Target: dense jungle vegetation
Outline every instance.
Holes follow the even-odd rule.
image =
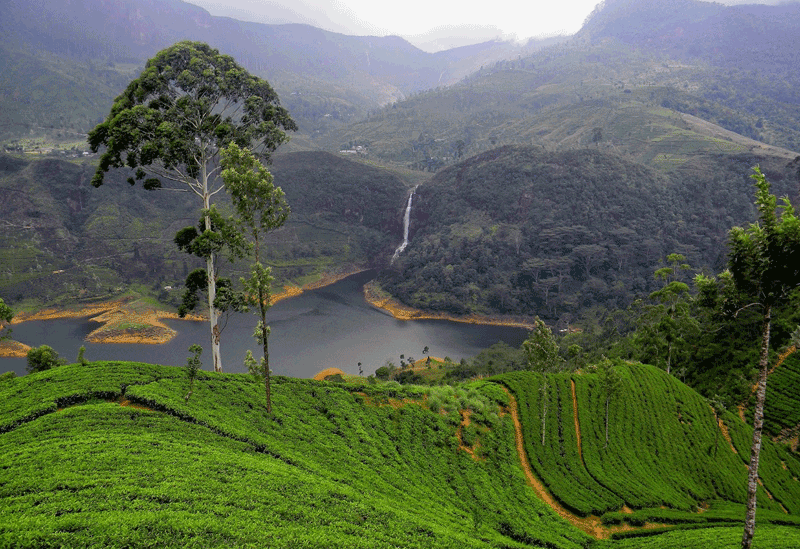
[[[658,283],[651,274],[669,253],[681,253],[695,269],[715,273],[724,266],[728,231],[732,226],[745,224],[754,217],[748,173],[752,166],[762,161],[777,195],[796,197],[800,180],[795,172],[795,164],[747,155],[721,155],[698,162],[688,162],[667,175],[613,155],[590,149],[551,153],[535,147],[506,147],[478,155],[442,171],[416,192],[411,217],[411,245],[381,278],[382,286],[410,306],[456,314],[537,314],[551,321],[574,318],[579,312],[596,306],[612,310],[626,307],[635,299],[656,290]]]

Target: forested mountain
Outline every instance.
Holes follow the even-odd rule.
[[[306,134],[313,137],[413,92],[452,83],[481,66],[539,46],[533,43],[525,50],[507,43],[493,42],[432,54],[423,52],[399,37],[352,37],[298,24],[268,25],[212,16],[202,8],[177,0],[127,0],[112,3],[95,0],[76,2],[41,0],[21,2],[1,0],[0,49],[4,74],[13,76],[0,82],[0,139],[24,136],[30,132],[55,138],[66,130],[85,133],[105,115],[114,97],[157,51],[184,39],[203,41],[232,56],[251,72],[269,80]],[[69,107],[80,105],[76,113]]]
[[[91,185],[92,167],[54,158],[31,160],[0,153],[0,190],[5,198],[2,231],[0,235],[0,295],[12,303],[27,299],[64,304],[118,295],[131,285],[142,284],[164,299],[177,299],[164,292],[162,287],[180,284],[197,259],[180,253],[172,240],[179,229],[198,222],[192,201],[185,193],[149,191],[127,185],[125,171],[111,172],[104,186],[96,190]],[[269,238],[269,256],[280,282],[297,281],[343,264],[368,266],[391,254],[395,236],[399,231],[399,207],[407,190],[402,180],[388,172],[321,152],[277,154],[272,169],[277,184],[285,190],[292,212],[289,223]],[[223,267],[228,275],[240,268],[235,265]]]
[[[800,147],[800,84],[794,62],[800,55],[800,5],[732,7],[697,1],[656,2],[647,0],[604,1],[588,19],[585,26],[572,40],[511,60],[490,65],[450,88],[428,91],[381,110],[343,132],[341,141],[358,141],[378,157],[433,171],[460,159],[506,144],[538,145],[560,150],[591,146],[604,147],[635,160],[668,169],[690,156],[722,150],[758,150],[766,143],[789,151],[770,151],[791,158]]]
[[[747,223],[754,217],[749,167],[759,163],[768,173],[776,194],[797,197],[800,185],[796,164],[750,154],[705,156],[687,161],[666,175],[617,155],[590,149],[550,153],[539,147],[508,147],[478,155],[437,173],[431,182],[417,189],[411,215],[411,245],[382,277],[383,286],[409,305],[457,314],[537,314],[552,320],[598,305],[609,308],[621,307],[656,288],[653,272],[668,254],[675,252],[685,255],[693,266],[715,272],[724,267],[728,229]]]
[[[433,183],[419,187],[412,214],[411,245],[382,281],[408,304],[454,312],[540,314],[553,318],[593,305],[620,306],[651,287],[651,273],[667,253],[680,250],[696,267],[720,268],[728,228],[753,219],[747,174],[755,162],[764,165],[779,194],[797,192],[800,104],[792,61],[800,56],[800,5],[736,7],[693,1],[617,0],[602,3],[575,37],[499,62],[492,55],[509,56],[508,44],[481,44],[434,54],[423,53],[399,38],[349,37],[302,25],[264,25],[211,16],[202,9],[176,0],[58,3],[47,0],[23,3],[0,0],[3,59],[8,74],[0,98],[3,129],[18,137],[35,129],[62,141],[81,140],[81,132],[105,115],[115,94],[156,50],[184,37],[208,41],[275,85],[301,130],[285,150],[357,148],[371,162],[405,170],[404,178],[328,155],[277,157],[272,168],[294,211],[289,226],[273,239],[272,253],[280,278],[295,279],[340,264],[387,262],[400,237],[405,188],[429,178],[408,173],[439,172]],[[124,250],[115,245],[104,253],[147,259],[142,267],[127,269],[123,280],[165,284],[184,271],[183,259],[168,260],[173,229],[151,226],[159,203],[134,194],[143,204],[131,214],[131,224],[161,235],[160,251],[149,256],[150,243],[131,232]],[[422,270],[455,269],[457,278],[425,277]],[[81,240],[73,225],[64,228],[79,248],[99,249]],[[10,216],[20,228],[35,223],[20,209]],[[54,259],[41,269],[61,270],[64,265]],[[46,197],[68,183],[61,181],[43,191]],[[91,168],[70,166],[62,171],[82,174]],[[102,201],[96,191],[80,190],[91,200]],[[324,184],[326,171],[337,185]],[[20,272],[38,266],[22,262]],[[476,73],[452,84],[478,66]],[[8,173],[4,185],[19,176]]]

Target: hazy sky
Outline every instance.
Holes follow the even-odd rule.
[[[405,0],[401,2],[386,2],[378,0],[185,0],[206,9],[213,15],[223,15],[238,19],[267,23],[282,23],[297,22],[306,23],[328,30],[353,35],[400,35],[421,48],[430,51],[497,38],[523,40],[528,38],[576,33],[600,0],[557,0],[552,2],[509,0],[491,0],[487,2],[444,0]],[[768,0],[721,0],[724,4],[755,3],[776,3]]]

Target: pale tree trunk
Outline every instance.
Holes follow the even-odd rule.
[[[208,277],[207,290],[208,297],[209,319],[211,334],[211,350],[213,359],[214,371],[218,372],[222,372],[222,364],[220,350],[220,337],[219,320],[217,312],[214,306],[214,302],[216,295],[216,287],[215,280],[216,276],[215,269],[215,258],[213,253],[206,261],[206,265]]]
[[[671,343],[668,343],[668,350],[667,367],[666,371],[667,375],[670,375],[671,371],[671,355],[672,347]]]
[[[758,481],[758,468],[762,437],[763,420],[768,368],[768,361],[770,330],[770,306],[766,305],[765,310],[762,331],[762,343],[759,364],[759,377],[757,386],[756,403],[754,413],[754,429],[748,477],[748,485],[747,508],[744,531],[742,541],[742,549],[750,549],[755,529],[756,504]]]
[[[261,324],[263,344],[264,373],[266,408],[268,414],[272,414],[271,391],[271,383],[269,359],[268,340],[269,334],[266,323],[266,313],[269,306],[268,300],[271,298],[271,292],[265,292],[259,282],[259,294],[258,296],[261,320]],[[254,236],[255,246],[255,257],[256,263],[260,263],[260,244],[257,232]]]
[[[211,349],[214,371],[218,372],[222,372],[222,365],[220,349],[220,334],[218,313],[214,306],[216,294],[216,285],[215,254],[212,253],[206,260],[207,282],[208,312],[209,316],[211,343]],[[203,201],[205,210],[210,209],[210,199],[211,195],[208,188],[208,175],[205,164],[203,162],[201,175],[203,186]],[[212,230],[210,218],[205,215],[205,230]]]
[[[272,415],[271,390],[270,368],[269,363],[268,340],[268,335],[265,318],[266,314],[265,308],[262,304],[262,310],[261,314],[262,320],[262,333],[263,341],[264,367],[265,389],[266,406],[267,413]]]

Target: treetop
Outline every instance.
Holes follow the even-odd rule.
[[[110,168],[127,166],[135,168],[158,166],[171,175],[166,178],[182,181],[184,177],[197,178],[205,163],[223,147],[234,141],[241,147],[250,147],[266,157],[287,139],[285,130],[296,130],[297,126],[280,103],[277,95],[268,82],[250,74],[230,57],[203,43],[183,41],[161,51],[148,61],[143,72],[116,99],[107,118],[90,132],[88,140],[92,151],[97,152],[101,145],[106,147],[92,182],[96,187],[102,185],[104,175]],[[158,188],[158,182],[147,180],[145,188]],[[135,180],[144,179],[144,169],[136,172]]]

